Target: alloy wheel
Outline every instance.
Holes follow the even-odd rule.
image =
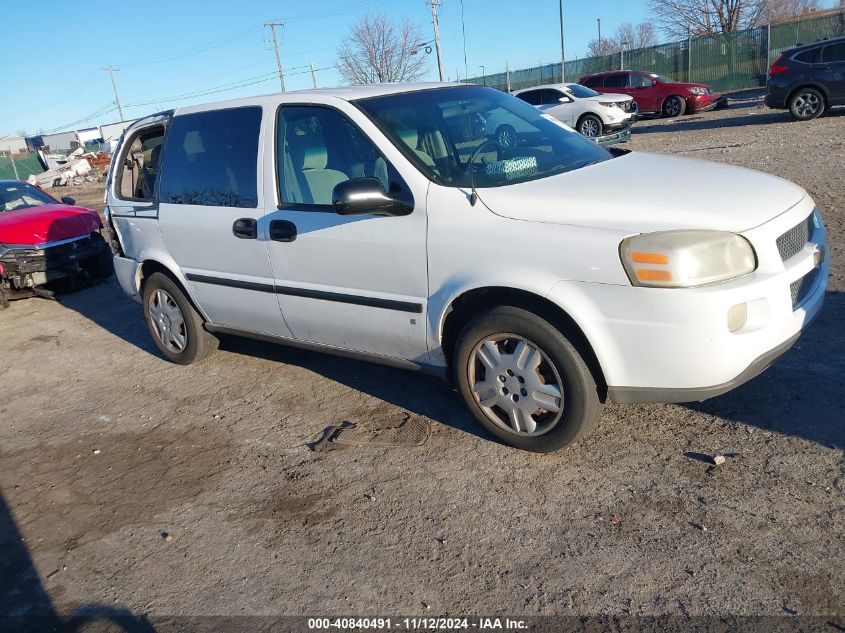
[[[564,390],[560,375],[549,358],[536,344],[525,338],[512,333],[502,333],[489,336],[478,343],[471,353],[468,368],[468,382],[481,409],[491,422],[511,433],[522,436],[536,436],[549,432],[561,422],[564,410]]]
[[[678,115],[680,111],[680,103],[677,97],[671,97],[666,103],[664,107],[666,113],[669,117],[673,117]]]
[[[498,131],[497,142],[500,147],[504,149],[509,149],[516,145],[516,138],[515,131],[508,127],[503,127]]]
[[[821,106],[821,102],[817,95],[813,93],[808,92],[799,94],[795,99],[794,106],[796,111],[800,117],[810,117],[816,114]]]
[[[162,289],[158,289],[150,295],[149,306],[149,317],[154,333],[166,349],[174,353],[181,353],[187,345],[187,332],[184,317],[178,305],[169,293]]]
[[[598,123],[593,119],[589,118],[584,120],[581,124],[580,129],[581,134],[588,137],[594,137],[598,136],[599,132],[598,127]]]

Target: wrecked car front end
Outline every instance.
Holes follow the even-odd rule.
[[[57,290],[72,290],[80,288],[96,280],[108,277],[112,273],[111,250],[98,232],[87,235],[39,245],[0,245],[0,305],[6,300],[35,295],[50,296]]]

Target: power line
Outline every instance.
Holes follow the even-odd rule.
[[[128,67],[135,68],[163,63],[199,54],[223,46],[230,44],[250,36],[261,30],[262,27],[253,25],[235,32],[230,35],[220,38],[216,38],[209,43],[203,44],[175,53],[156,58],[123,64],[124,67]]]

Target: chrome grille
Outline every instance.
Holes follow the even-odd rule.
[[[801,304],[814,287],[820,270],[816,268],[797,280],[790,284],[790,289],[793,309]]]
[[[809,240],[814,230],[813,213],[803,221],[784,233],[776,240],[779,253],[783,261],[786,261],[801,251]]]

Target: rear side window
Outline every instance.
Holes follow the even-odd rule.
[[[540,97],[541,91],[533,90],[527,92],[521,93],[516,96],[520,99],[531,105],[537,106],[541,104]]]
[[[804,63],[811,64],[817,62],[819,56],[820,48],[815,48],[806,50],[794,56],[794,60]]]
[[[164,162],[161,177],[159,198],[161,203],[213,206],[255,208],[258,204],[257,187],[257,164],[259,135],[262,111],[260,107],[243,107],[190,114],[174,117],[164,148]]]
[[[627,87],[627,74],[615,74],[613,75],[609,75],[605,77],[604,88],[614,87]]]
[[[822,62],[841,62],[845,61],[845,43],[839,43],[841,44],[829,45],[824,48],[822,55]]]

